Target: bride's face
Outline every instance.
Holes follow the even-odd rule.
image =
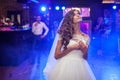
[[[73,22],[76,23],[80,22],[82,19],[80,15],[79,11],[75,10],[77,11],[74,11]]]

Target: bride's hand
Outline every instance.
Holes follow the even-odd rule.
[[[82,41],[79,42],[79,43],[81,51],[84,53],[83,56],[83,58],[87,60],[88,56],[88,49],[86,44]]]
[[[76,50],[80,49],[80,46],[78,41],[77,43],[72,45],[67,48],[69,48],[73,50],[75,50],[76,48]]]
[[[83,41],[79,41],[79,43],[80,49],[85,47],[85,45]]]

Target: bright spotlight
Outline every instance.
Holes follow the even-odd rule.
[[[114,11],[117,7],[115,4],[113,7]]]
[[[59,6],[56,6],[55,9],[58,10],[60,9]]]
[[[41,7],[41,11],[46,11],[46,7]]]
[[[63,5],[62,10],[65,10],[65,7]]]

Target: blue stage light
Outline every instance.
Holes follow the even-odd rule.
[[[62,10],[65,10],[65,6],[64,7],[63,5]]]
[[[46,7],[42,6],[44,7],[41,7],[41,11],[46,11]]]
[[[61,8],[58,6],[56,6],[55,9],[58,10]]]
[[[115,10],[117,7],[115,4],[112,8]]]

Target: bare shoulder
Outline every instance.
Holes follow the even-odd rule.
[[[83,32],[83,36],[86,38],[89,38],[89,35],[84,33]]]

